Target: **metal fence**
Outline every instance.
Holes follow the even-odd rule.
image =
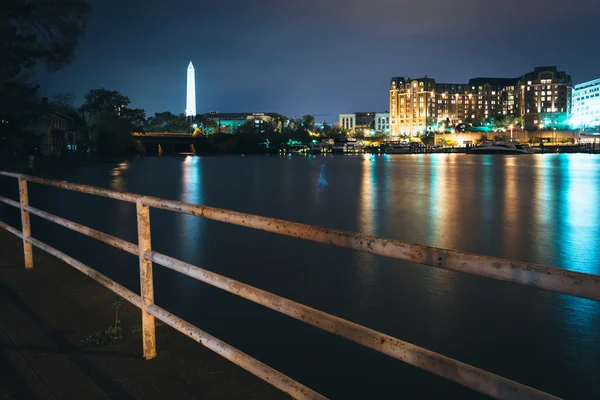
[[[600,276],[569,271],[551,267],[415,244],[351,232],[325,228],[204,206],[15,173],[0,171],[0,175],[18,179],[20,202],[0,196],[0,201],[21,210],[21,231],[1,221],[0,226],[23,240],[25,268],[33,268],[32,245],[53,255],[123,297],[142,311],[143,357],[150,359],[156,356],[155,317],[281,390],[298,399],[325,399],[322,395],[227,344],[154,304],[153,263],[173,270],[349,340],[492,397],[502,399],[550,399],[554,396],[363,326],[156,252],[151,249],[150,207],[158,208],[297,238],[371,253],[421,264],[519,284],[600,301]],[[132,243],[38,209],[29,205],[27,181],[136,204],[137,216],[138,244]],[[139,257],[140,281],[140,296],[77,260],[31,236],[30,214],[34,215],[98,240]]]

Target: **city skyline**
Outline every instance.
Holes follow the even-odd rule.
[[[391,76],[421,77],[425,75],[434,76],[440,81],[463,82],[474,76],[516,76],[539,65],[554,65],[572,75],[574,84],[598,78],[597,65],[600,55],[589,51],[594,43],[592,36],[584,34],[586,24],[595,21],[599,12],[594,1],[576,0],[566,9],[554,0],[540,8],[531,0],[517,3],[511,0],[501,9],[494,9],[491,5],[464,0],[449,5],[437,0],[429,0],[427,8],[435,11],[426,17],[417,14],[423,5],[410,4],[401,6],[386,0],[378,0],[367,6],[360,2],[310,1],[302,7],[297,4],[282,5],[271,1],[262,1],[253,6],[232,0],[217,4],[208,4],[203,12],[194,12],[196,5],[185,1],[165,6],[153,1],[143,3],[135,1],[119,6],[119,16],[113,13],[114,0],[94,1],[87,33],[77,49],[75,63],[54,75],[38,69],[41,95],[73,91],[78,105],[88,90],[99,86],[117,90],[131,97],[133,107],[144,108],[149,116],[158,111],[184,112],[186,81],[184,67],[191,59],[196,68],[198,114],[214,109],[224,112],[272,111],[293,117],[304,114],[330,114],[322,119],[334,122],[340,113],[364,110],[388,110],[387,90]],[[357,18],[362,11],[370,17],[363,23]],[[532,39],[530,32],[544,32],[540,39]],[[229,13],[233,6],[244,19]],[[108,32],[104,27],[108,23],[117,28]],[[218,16],[227,16],[227,23],[220,22]],[[190,12],[180,13],[183,8],[189,8]],[[570,26],[556,30],[555,26]]]

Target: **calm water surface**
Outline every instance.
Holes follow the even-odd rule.
[[[587,155],[478,156],[475,155],[433,155],[365,156],[151,157],[117,165],[105,164],[57,174],[57,178],[117,189],[448,248],[544,264],[600,275],[600,157]],[[600,303],[322,245],[157,210],[151,211],[153,248],[164,253],[301,302],[562,397],[600,399]],[[331,398],[481,398],[478,394],[419,370],[167,270],[155,266],[156,303]],[[33,205],[123,238],[136,242],[134,205],[32,185]],[[138,292],[137,258],[33,217],[33,234],[89,264]]]

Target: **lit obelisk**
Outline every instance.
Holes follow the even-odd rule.
[[[195,80],[195,72],[194,67],[191,61],[190,62],[187,69],[187,83],[186,106],[186,117],[196,117],[196,103]]]

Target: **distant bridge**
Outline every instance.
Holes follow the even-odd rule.
[[[195,153],[197,148],[205,148],[208,144],[208,140],[206,136],[194,136],[190,134],[183,134],[161,133],[152,132],[143,134],[134,133],[133,135],[135,139],[140,141],[144,146],[149,154],[158,154],[163,152],[170,153],[184,153],[188,152]]]

